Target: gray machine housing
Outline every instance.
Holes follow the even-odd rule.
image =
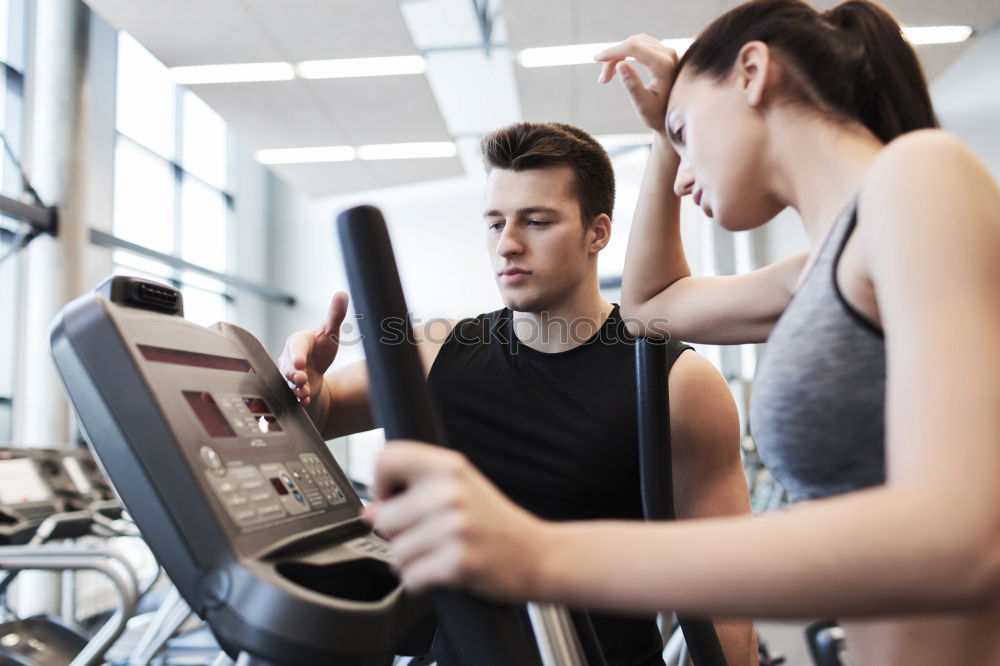
[[[233,657],[243,652],[262,662],[286,664],[381,664],[392,654],[418,654],[425,649],[423,633],[414,628],[428,616],[424,602],[406,595],[389,568],[386,545],[360,519],[361,501],[259,341],[242,328],[222,323],[208,330],[158,308],[143,308],[141,301],[124,306],[94,292],[67,305],[52,326],[52,352],[66,391],[98,460],[159,561],[192,609],[208,623],[223,649]],[[121,281],[135,279],[118,277],[105,284],[105,294],[121,292]]]

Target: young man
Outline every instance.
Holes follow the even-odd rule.
[[[609,241],[615,179],[607,152],[587,133],[564,124],[519,123],[492,133],[481,142],[488,175],[483,219],[488,251],[505,309],[415,333],[451,446],[463,453],[512,500],[539,516],[552,520],[641,519],[633,347],[617,308],[600,297],[596,258]],[[670,342],[669,404],[677,514],[681,519],[748,513],[747,489],[740,462],[738,417],[725,381],[709,363],[680,343]],[[280,369],[327,439],[375,427],[369,410],[367,374],[363,361],[325,374],[336,354],[338,334],[347,310],[346,294],[337,293],[322,328],[291,335],[279,360]],[[660,637],[653,618],[629,618],[591,613],[593,623],[609,665],[662,664]],[[757,664],[754,634],[749,623],[716,623],[730,665]]]

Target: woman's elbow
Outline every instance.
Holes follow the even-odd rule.
[[[623,292],[620,307],[620,314],[630,336],[639,337],[645,334],[645,328],[644,321],[642,317],[642,306],[645,304],[636,300],[629,300]]]

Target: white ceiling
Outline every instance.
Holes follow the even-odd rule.
[[[99,0],[85,1],[111,25],[129,32],[167,66],[326,59],[427,53],[427,74],[359,79],[299,80],[264,83],[200,85],[191,88],[224,117],[243,144],[252,149],[448,140],[457,137],[462,156],[450,158],[272,166],[277,174],[308,195],[321,196],[460,175],[475,166],[475,136],[514,119],[557,120],[578,125],[596,134],[642,131],[619,85],[598,86],[596,65],[526,69],[514,64],[513,53],[528,47],[614,41],[642,31],[664,38],[693,36],[717,15],[739,3],[734,0],[511,0],[489,2],[495,17],[492,56],[486,59],[471,0]],[[1000,20],[1000,3],[995,0],[884,0],[883,4],[906,25],[967,24],[982,31]],[[969,43],[917,48],[928,78],[934,79]],[[822,9],[837,3],[824,0],[814,3]]]

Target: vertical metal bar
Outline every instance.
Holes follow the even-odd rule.
[[[584,656],[568,611],[565,607],[549,603],[530,602],[527,606],[529,618],[535,635],[543,666],[587,666]]]

